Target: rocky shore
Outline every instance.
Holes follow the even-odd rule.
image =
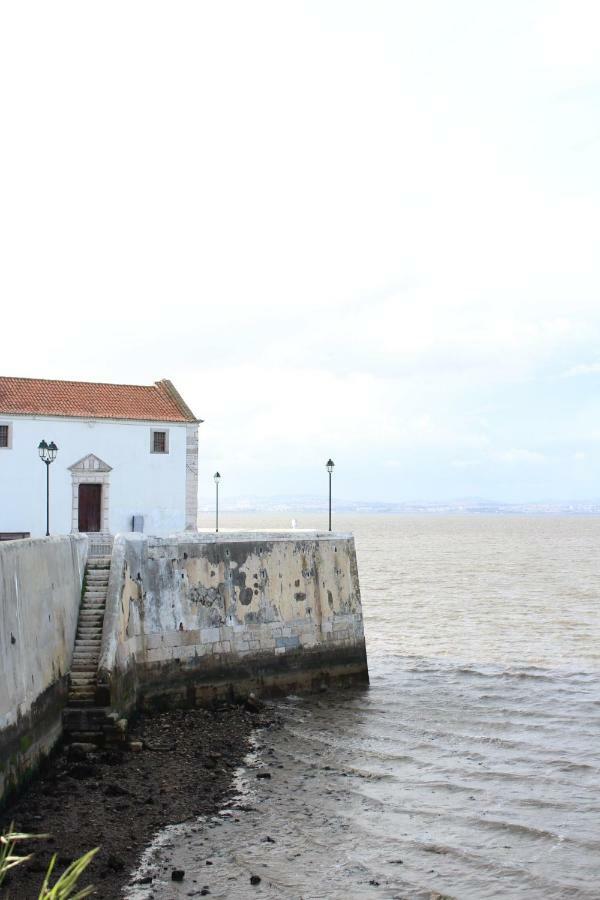
[[[107,899],[119,898],[143,850],[161,827],[218,811],[231,793],[233,772],[250,749],[249,737],[254,728],[271,726],[273,720],[251,701],[245,706],[225,706],[214,709],[185,710],[141,716],[132,728],[126,749],[89,750],[81,747],[63,747],[48,762],[27,789],[0,814],[0,831],[13,822],[17,830],[51,836],[21,845],[22,850],[36,854],[31,861],[13,870],[4,882],[2,896],[8,900],[37,900],[43,874],[53,853],[58,855],[57,871],[63,871],[70,862],[92,848],[101,847],[79,885],[95,884],[95,897]]]

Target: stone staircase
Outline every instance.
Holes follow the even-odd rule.
[[[110,566],[110,557],[98,557],[87,560],[85,576],[85,588],[80,610],[72,664],[69,679],[68,707],[82,707],[93,706],[95,702],[97,675]]]
[[[111,561],[110,557],[90,556],[86,565],[84,593],[80,610],[73,657],[69,678],[69,689],[67,705],[63,712],[63,726],[65,741],[84,747],[122,745],[127,737],[127,722],[108,707],[97,705],[97,674]]]

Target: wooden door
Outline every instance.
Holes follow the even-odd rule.
[[[79,484],[78,526],[79,532],[99,532],[101,529],[101,500],[102,484]]]

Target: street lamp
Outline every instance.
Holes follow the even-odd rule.
[[[217,471],[214,476],[214,479],[216,487],[216,531],[218,534],[219,528],[219,485],[221,478],[221,474]]]
[[[331,532],[332,528],[331,521],[332,495],[332,475],[335,464],[331,458],[326,462],[326,468],[329,475],[329,531]]]
[[[49,468],[51,463],[55,460],[58,449],[54,441],[47,444],[45,440],[42,440],[38,447],[38,451],[40,458],[46,465],[46,479],[47,521],[46,537],[50,535],[49,528]]]

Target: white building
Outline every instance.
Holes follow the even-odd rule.
[[[154,535],[196,529],[198,474],[198,428],[199,422],[168,379],[149,386],[104,384],[0,377],[0,537],[19,535],[43,536],[46,532],[46,468],[37,452],[40,441],[54,442],[58,448],[55,461],[50,464],[50,534],[85,532],[101,536],[134,530],[133,516],[140,516],[135,528]]]

